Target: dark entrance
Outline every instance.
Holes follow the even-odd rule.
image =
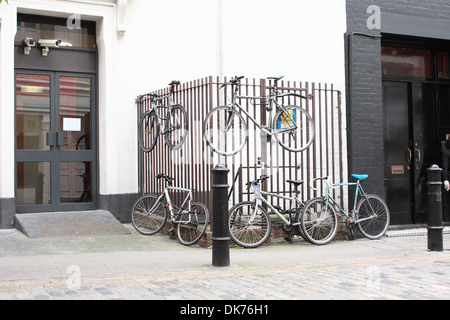
[[[16,84],[16,101],[15,105],[16,119],[16,209],[17,213],[86,210],[97,209],[97,122],[96,73],[97,53],[95,47],[95,23],[83,23],[80,29],[68,29],[65,19],[52,19],[37,16],[19,15],[15,50]],[[50,48],[46,55],[42,46],[37,46],[26,52],[22,39],[33,37],[37,41],[41,39],[58,39],[72,46],[62,48]]]
[[[392,215],[392,224],[397,225],[427,223],[427,169],[434,164],[441,165],[442,143],[446,137],[446,131],[450,134],[449,125],[449,84],[445,84],[450,80],[449,67],[449,51],[448,44],[424,40],[410,39],[396,39],[392,37],[386,36],[382,46],[383,76],[383,99],[385,118],[385,174],[387,199]]]

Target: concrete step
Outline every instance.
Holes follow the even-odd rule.
[[[111,235],[129,234],[131,232],[121,224],[109,211],[103,210],[96,210],[92,211],[68,212],[16,214],[16,228],[21,231],[30,238],[43,238],[67,236]]]

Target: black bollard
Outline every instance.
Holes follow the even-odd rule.
[[[223,165],[218,165],[212,170],[213,182],[212,186],[213,192],[213,201],[212,224],[212,243],[213,247],[212,252],[212,265],[215,267],[226,267],[230,266],[230,244],[228,212],[228,191],[229,187],[228,182],[228,174],[230,170]]]
[[[443,251],[443,230],[442,207],[442,194],[441,187],[442,189],[441,174],[442,170],[436,165],[434,165],[427,169],[428,173],[428,250],[433,251]]]

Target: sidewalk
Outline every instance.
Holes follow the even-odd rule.
[[[444,252],[427,252],[427,236],[384,238],[378,241],[362,239],[354,241],[337,241],[321,247],[298,240],[291,244],[263,247],[253,250],[233,248],[230,254],[231,266],[224,268],[212,267],[212,250],[196,246],[186,247],[164,235],[145,237],[132,230],[132,234],[116,236],[67,237],[44,239],[29,239],[17,230],[2,230],[0,234],[0,300],[25,299],[107,300],[116,299],[179,300],[257,300],[341,299],[450,299],[450,252],[446,249],[450,242],[450,235],[444,235]]]

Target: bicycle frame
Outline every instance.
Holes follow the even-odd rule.
[[[164,190],[159,196],[155,202],[155,206],[150,209],[150,212],[153,212],[156,208],[158,204],[162,199],[164,197],[166,201],[166,206],[169,210],[171,217],[171,219],[173,223],[181,223],[174,220],[175,215],[177,214],[174,209],[173,206],[169,193],[169,190],[176,191],[187,192],[187,194],[179,208],[183,208],[188,202],[188,209],[190,212],[193,196],[193,194],[191,189],[176,187],[167,186]]]
[[[356,186],[355,192],[353,208],[351,212],[356,212],[356,208],[358,201],[357,201],[360,194],[363,198],[367,195],[359,181],[352,183],[331,184],[326,180],[327,185],[326,192],[324,197],[327,207],[330,201],[335,207],[339,209],[338,215],[342,217],[345,216],[347,219],[354,218],[349,215],[348,212],[343,209],[333,197],[330,193],[330,189],[339,187],[344,186]],[[353,223],[357,224],[364,221],[372,219],[369,217],[353,221]]]
[[[238,85],[234,83],[232,91],[232,102],[230,106],[231,110],[235,111],[236,107],[250,119],[259,129],[263,131],[270,136],[281,133],[288,132],[298,129],[293,118],[290,118],[291,122],[295,124],[293,127],[288,128],[272,132],[272,131],[266,129],[266,127],[260,124],[247,112],[242,107],[237,101],[237,99],[255,99],[266,100],[269,105],[271,111],[275,104],[277,110],[281,109],[286,113],[284,114],[289,114],[287,110],[283,104],[278,103],[277,98],[280,97],[290,96],[294,96],[302,98],[307,99],[307,98],[301,95],[293,93],[289,93],[279,94],[275,86],[271,88],[269,96],[242,96],[238,95]],[[227,125],[227,129],[230,129],[233,122],[232,116]]]
[[[154,111],[158,121],[158,126],[162,126],[164,120],[168,120],[166,115],[166,119],[159,115],[158,109],[161,108],[167,108],[167,115],[169,114],[171,110],[174,103],[172,93],[168,94],[160,97],[154,98],[153,102],[157,101],[161,101],[168,98],[168,104],[167,106],[163,105],[154,105],[152,109],[152,111]],[[166,133],[167,132],[160,132],[160,135],[162,135]]]
[[[292,208],[300,206],[302,202],[295,196],[293,197],[283,196],[278,194],[262,191],[258,191],[260,192],[253,192],[255,196],[255,209],[250,219],[250,222],[254,222],[253,221],[256,215],[256,211],[257,207],[261,205],[261,203],[263,203],[267,205],[271,210],[274,213],[287,225],[290,225],[295,226],[300,224],[301,223],[297,223],[293,224],[292,221],[289,221],[275,208],[263,197],[261,195],[269,196],[279,198],[285,200],[289,200],[291,203],[297,205]]]

